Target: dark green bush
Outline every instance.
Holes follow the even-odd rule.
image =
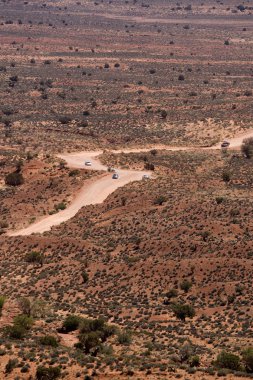
[[[249,347],[242,352],[243,362],[245,366],[246,371],[250,373],[253,373],[253,347]]]
[[[67,333],[68,332],[74,331],[78,329],[79,327],[80,321],[81,323],[81,318],[79,316],[73,315],[68,315],[63,323],[62,330]]]
[[[226,351],[222,351],[217,357],[215,363],[218,368],[223,368],[233,370],[239,370],[241,366],[240,365],[240,357],[232,353]]]
[[[36,379],[39,380],[54,380],[60,377],[61,373],[61,371],[59,367],[50,367],[38,366],[36,372]]]
[[[54,336],[50,335],[45,335],[47,336],[40,337],[40,339],[39,340],[41,344],[47,346],[56,347],[58,346],[58,342],[56,338]]]
[[[6,174],[5,181],[6,185],[13,186],[18,186],[23,184],[24,183],[24,179],[21,173],[15,172],[11,173],[10,172],[7,176]]]
[[[195,316],[195,312],[194,307],[188,304],[174,303],[172,306],[172,310],[177,318],[183,320],[181,321],[185,321],[186,317],[191,318],[192,318]]]

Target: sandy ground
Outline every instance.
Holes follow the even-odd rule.
[[[16,231],[9,232],[9,236],[29,235],[35,233],[42,233],[50,230],[52,226],[56,226],[66,221],[75,216],[80,209],[85,206],[101,203],[112,193],[117,189],[131,182],[141,180],[144,174],[150,175],[150,173],[146,171],[142,171],[124,170],[118,169],[119,179],[112,179],[112,174],[107,171],[107,167],[101,164],[101,163],[97,157],[103,153],[102,151],[97,151],[95,152],[88,152],[70,153],[59,155],[60,158],[66,161],[68,166],[72,168],[89,168],[92,170],[102,170],[107,172],[101,177],[84,185],[79,192],[70,206],[66,209],[55,214],[48,216],[26,228]],[[195,148],[173,147],[169,148],[165,146],[159,146],[151,147],[144,149],[134,149],[124,150],[124,153],[137,152],[142,152],[147,151],[153,148],[158,149],[164,149],[174,151],[197,149]],[[253,130],[229,140],[231,148],[239,148],[245,138],[253,137]],[[219,145],[209,148],[201,148],[206,150],[215,149],[220,149],[220,143]],[[85,161],[91,161],[92,165],[90,167],[85,165]],[[113,151],[113,153],[118,153],[121,151]]]

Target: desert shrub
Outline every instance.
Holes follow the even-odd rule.
[[[242,353],[243,362],[245,366],[246,371],[250,373],[253,373],[253,347],[248,347],[250,348],[245,349]]]
[[[222,178],[224,182],[229,182],[231,179],[231,175],[229,171],[225,170],[224,170],[222,174]]]
[[[253,138],[247,138],[249,139],[244,139],[242,144],[241,149],[242,153],[249,159],[253,157]]]
[[[82,319],[80,326],[79,345],[80,348],[84,349],[86,354],[90,353],[94,353],[101,349],[101,343],[104,343],[110,336],[114,335],[116,331],[115,327],[106,323],[102,318],[92,319],[84,318],[86,319]]]
[[[47,346],[56,347],[58,346],[58,342],[56,338],[54,336],[50,335],[45,335],[47,336],[40,337],[40,339],[39,340],[41,344]]]
[[[5,373],[8,374],[12,372],[14,368],[18,365],[18,361],[15,357],[15,359],[9,359],[9,360],[6,365],[5,368]]]
[[[100,336],[98,332],[96,332],[92,331],[92,332],[81,334],[80,334],[79,338],[79,342],[84,350],[84,351],[86,354],[91,353],[91,350],[97,348],[95,349],[99,349],[101,344]]]
[[[131,343],[132,339],[130,332],[126,331],[123,331],[118,334],[118,343],[124,345],[129,345]]]
[[[161,113],[161,118],[166,119],[168,114],[167,115],[167,111],[166,110],[162,110]]]
[[[174,298],[177,297],[178,293],[177,289],[173,288],[171,289],[165,294],[168,299]]]
[[[191,368],[192,367],[198,367],[200,364],[200,359],[198,355],[193,355],[195,356],[191,356],[188,361]]]
[[[29,263],[34,263],[43,264],[44,259],[44,255],[41,253],[36,251],[32,251],[28,253],[27,253],[25,257],[25,260]]]
[[[85,271],[83,271],[82,274],[83,283],[87,283],[89,279],[89,276],[87,272]]]
[[[240,368],[240,357],[232,353],[226,351],[222,351],[217,357],[215,363],[218,368],[223,368],[233,370],[239,370]]]
[[[0,316],[2,311],[6,298],[7,297],[2,296],[0,296]]]
[[[19,325],[18,325],[7,326],[6,331],[7,335],[12,339],[23,339],[26,333],[26,329],[23,327]]]
[[[184,81],[185,79],[184,75],[180,74],[178,78],[179,81]]]
[[[60,116],[59,119],[60,123],[64,125],[69,124],[71,122],[71,118],[67,116]]]
[[[6,185],[13,186],[18,186],[23,184],[24,183],[24,179],[22,174],[18,172],[13,172],[6,175],[5,180]]]
[[[38,366],[36,372],[36,379],[39,380],[53,380],[59,378],[61,374],[61,371],[59,367],[50,367]]]
[[[191,281],[190,281],[186,279],[185,279],[181,282],[180,287],[183,291],[187,293],[190,289],[192,286],[192,285]]]
[[[63,323],[62,330],[65,332],[69,332],[74,331],[78,329],[81,321],[81,318],[79,316],[73,315],[68,315]]]
[[[31,329],[32,325],[33,325],[34,321],[32,317],[24,314],[23,314],[16,316],[14,319],[14,325],[19,326],[20,326],[26,330],[27,330]]]
[[[147,170],[154,171],[155,167],[154,164],[147,162],[146,162],[144,166],[144,169]]]
[[[192,305],[187,304],[175,303],[172,306],[172,310],[177,318],[183,321],[185,321],[185,317],[192,318],[195,316],[195,311]]]
[[[155,198],[154,203],[154,205],[162,205],[167,200],[165,196],[161,195],[162,196],[157,196],[159,197]]]
[[[9,107],[3,107],[2,110],[3,114],[7,116],[9,116],[13,115],[15,111],[14,110],[13,108]]]
[[[75,176],[79,175],[80,171],[79,173],[79,170],[75,169],[73,171],[72,169],[69,173],[70,178],[71,177],[75,177]]]
[[[66,204],[62,202],[59,203],[55,205],[54,206],[55,210],[57,211],[66,209]]]
[[[224,200],[224,197],[216,197],[216,202],[217,204],[221,204]]]

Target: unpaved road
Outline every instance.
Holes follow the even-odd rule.
[[[85,152],[61,154],[59,157],[66,161],[68,166],[72,168],[83,168],[85,167],[92,170],[101,170],[106,171],[104,175],[92,181],[88,181],[81,189],[69,207],[64,210],[52,215],[46,217],[21,230],[8,232],[8,236],[21,236],[30,235],[34,233],[42,233],[50,230],[52,226],[58,225],[70,219],[84,206],[101,203],[112,193],[117,189],[129,183],[129,182],[141,180],[144,174],[150,174],[149,172],[145,171],[122,170],[118,168],[119,179],[112,179],[112,174],[106,172],[108,168],[101,164],[97,157],[104,152],[100,151],[97,151],[95,152]],[[144,152],[152,149],[164,149],[172,151],[185,151],[201,149],[203,150],[220,149],[220,143],[216,146],[208,148],[171,147],[159,145],[158,146],[140,149],[134,149],[124,150],[124,153],[139,152]],[[229,139],[231,148],[237,148],[241,146],[242,142],[245,138],[253,137],[253,131],[250,131],[241,135],[231,139]],[[91,161],[92,166],[90,167],[84,165],[85,161]],[[119,153],[123,151],[111,151],[114,153]]]

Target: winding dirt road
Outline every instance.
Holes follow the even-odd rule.
[[[66,161],[68,166],[71,168],[85,168],[93,170],[101,170],[106,171],[104,175],[92,181],[88,181],[81,189],[69,207],[64,210],[52,215],[46,217],[21,230],[8,232],[8,236],[21,236],[30,235],[34,233],[42,233],[50,230],[52,226],[58,225],[70,219],[84,206],[101,203],[112,193],[117,189],[131,182],[141,180],[144,174],[150,175],[150,173],[146,171],[138,171],[118,169],[119,179],[112,179],[112,174],[107,172],[107,167],[102,164],[97,157],[104,152],[100,151],[97,151],[95,152],[85,152],[61,154],[58,157]],[[124,150],[124,153],[139,152],[144,152],[153,149],[165,149],[169,151],[185,151],[201,149],[202,150],[220,149],[220,144],[216,145],[216,146],[208,148],[171,147],[161,145],[144,149],[136,149]],[[234,138],[229,139],[231,148],[239,148],[245,138],[253,137],[253,132],[252,130]],[[92,166],[90,167],[84,165],[85,161],[91,161]],[[119,153],[123,151],[111,151],[114,153]]]

